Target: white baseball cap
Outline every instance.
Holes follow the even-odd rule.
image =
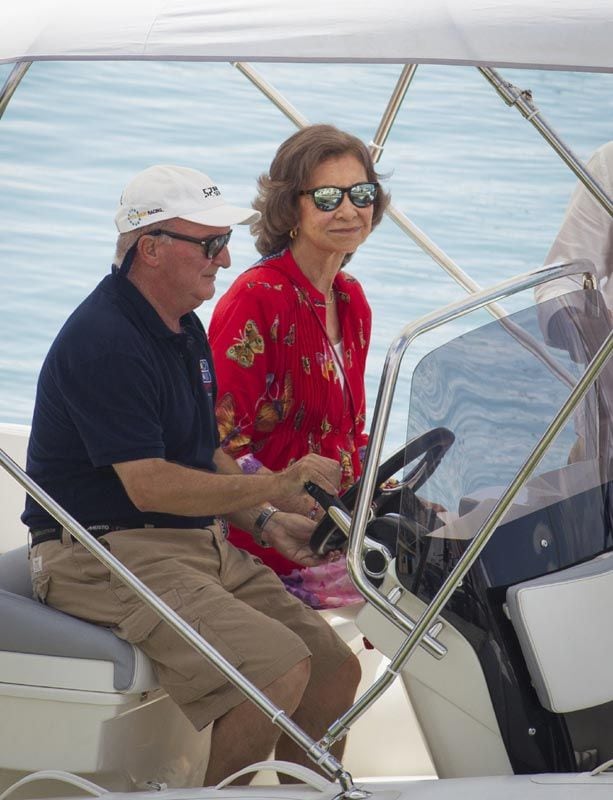
[[[191,168],[168,165],[157,165],[148,168],[136,175],[123,191],[115,218],[116,227],[121,234],[151,224],[173,218],[177,218],[214,227],[222,227],[238,224],[251,224],[262,216],[256,211],[231,205],[225,201],[219,188],[207,175]]]

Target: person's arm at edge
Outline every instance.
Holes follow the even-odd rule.
[[[595,276],[598,282],[609,279],[612,262],[613,230],[613,222],[609,214],[582,184],[578,183],[573,191],[560,228],[545,259],[546,264],[576,260],[580,258],[587,258],[593,262]],[[597,150],[588,161],[587,168],[596,180],[600,182],[607,191],[611,189],[613,173],[613,142],[608,142]],[[535,288],[535,297],[538,302],[581,289],[583,282],[583,276],[579,274],[561,278],[541,284]]]

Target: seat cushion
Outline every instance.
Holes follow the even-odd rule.
[[[592,707],[613,701],[613,626],[611,622],[611,610],[613,606],[613,554],[609,553],[577,566],[515,585],[507,589],[507,606],[535,689],[543,707],[553,712],[564,713]]]
[[[107,629],[81,620],[22,596],[0,589],[0,649],[5,651],[108,661],[114,664],[114,688],[118,691],[130,690],[134,686],[137,661],[135,647],[120,639]]]

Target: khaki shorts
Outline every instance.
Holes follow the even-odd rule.
[[[111,532],[98,540],[261,690],[310,655],[312,679],[319,680],[333,673],[352,653],[320,615],[289,594],[275,574],[249,554],[228,544],[217,525],[207,529],[142,529]],[[160,683],[199,730],[245,700],[244,694],[229,684],[220,672],[178,635],[86,549],[64,532],[62,540],[45,542],[32,548],[31,563],[34,591],[39,600],[82,619],[112,628],[119,637],[139,646],[152,660]]]

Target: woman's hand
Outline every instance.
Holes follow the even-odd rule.
[[[317,523],[325,516],[325,512],[322,508],[313,498],[303,493],[301,496],[279,503],[278,506],[282,511],[303,516]]]
[[[262,535],[263,540],[286,558],[306,566],[314,566],[325,560],[313,553],[310,548],[309,543],[312,534],[317,524],[303,515],[278,511],[273,515],[265,526]]]

